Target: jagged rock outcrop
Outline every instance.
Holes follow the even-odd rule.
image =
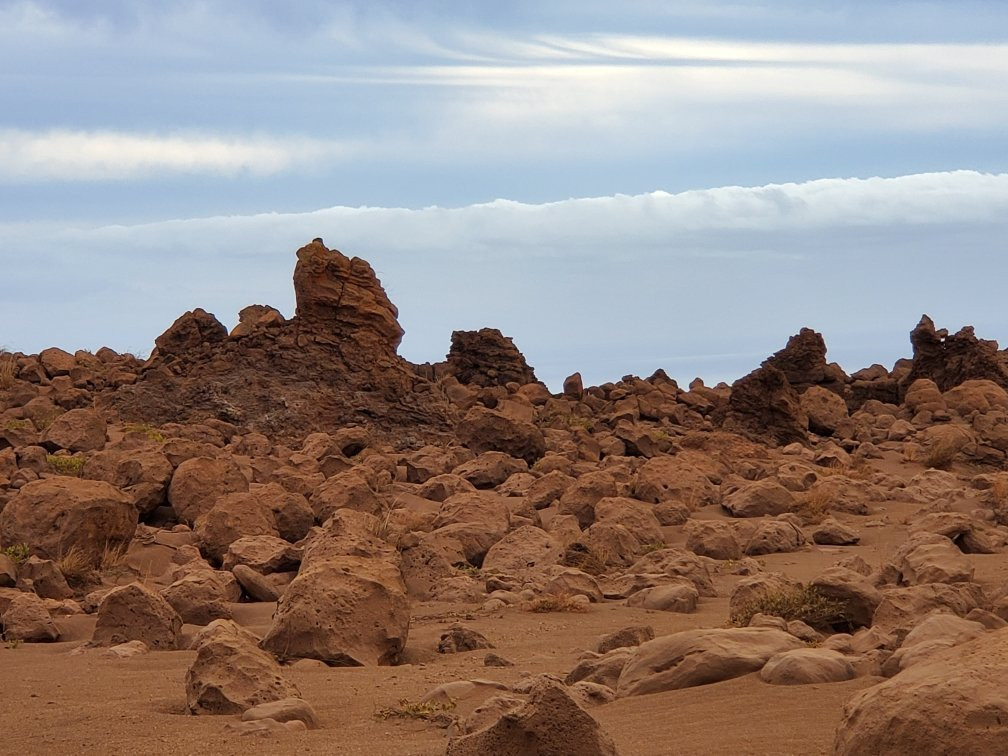
[[[972,379],[988,379],[1008,389],[1008,366],[999,352],[997,341],[978,339],[972,326],[966,326],[953,335],[945,329],[937,329],[930,317],[924,314],[909,336],[913,347],[913,362],[909,372],[899,381],[899,394],[901,401],[912,383],[921,378],[931,379],[944,392]]]
[[[456,331],[452,333],[450,351],[447,357],[447,371],[464,384],[472,384],[484,387],[491,386],[502,386],[510,382],[521,384],[533,383],[537,381],[533,368],[528,365],[524,357],[509,337],[505,337],[498,329],[484,328],[477,331]]]
[[[404,333],[397,321],[397,313],[368,262],[346,256],[317,239],[298,250],[294,278],[297,314],[287,321],[274,309],[257,305],[242,310],[242,320],[231,336],[215,317],[200,308],[185,314],[156,340],[157,348],[133,384],[109,390],[98,396],[98,409],[116,411],[123,420],[155,423],[189,422],[212,418],[280,437],[301,437],[314,430],[358,424],[389,435],[408,427],[412,434],[437,437],[450,431],[455,414],[443,392],[395,352]]]
[[[801,328],[799,333],[790,337],[785,347],[764,361],[763,366],[770,365],[782,371],[790,384],[799,394],[812,386],[819,386],[842,395],[847,377],[838,365],[827,363],[826,358],[827,347],[821,334],[809,328]]]

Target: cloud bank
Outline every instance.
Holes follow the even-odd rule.
[[[202,305],[230,325],[241,307],[254,302],[271,304],[291,315],[293,250],[315,237],[373,264],[399,311],[406,333],[402,353],[417,362],[444,358],[452,329],[493,326],[512,336],[542,377],[554,385],[576,369],[594,383],[662,367],[680,378],[732,379],[747,372],[803,325],[824,331],[833,357],[850,369],[907,355],[907,333],[924,311],[951,328],[973,322],[984,337],[1008,336],[1008,314],[1003,312],[1001,286],[1008,269],[1008,175],[958,171],[891,178],[826,179],[802,183],[576,199],[538,205],[499,200],[457,208],[334,207],[310,212],[184,219],[131,226],[54,227],[50,224],[0,224],[0,262],[8,275],[8,295],[0,303],[0,322],[25,324],[0,336],[9,348],[35,351],[49,345],[120,348],[142,351],[183,311]]]

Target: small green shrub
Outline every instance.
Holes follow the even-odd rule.
[[[61,475],[76,476],[80,476],[85,463],[85,459],[80,457],[61,455],[47,455],[47,462],[54,471]]]
[[[34,426],[30,420],[24,419],[13,419],[5,422],[4,427],[6,431],[30,430],[34,430]]]
[[[813,627],[825,627],[844,622],[845,615],[841,603],[823,596],[815,587],[808,585],[802,585],[794,588],[775,591],[757,597],[742,605],[730,619],[731,624],[740,627],[747,627],[755,614],[762,614],[779,617],[787,621],[800,620]]]
[[[11,545],[3,549],[2,553],[9,557],[16,565],[19,565],[26,561],[30,555],[30,547],[25,543]]]

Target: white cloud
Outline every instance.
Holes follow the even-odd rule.
[[[347,145],[304,138],[235,137],[191,134],[175,134],[163,135],[108,131],[49,130],[41,132],[7,129],[0,131],[0,181],[107,180],[144,178],[167,174],[237,174],[270,175],[296,167],[304,167],[321,158],[331,159],[346,154]]]
[[[51,344],[142,350],[183,311],[201,305],[232,325],[240,308],[253,302],[273,304],[289,315],[294,308],[290,279],[294,250],[314,237],[372,263],[399,309],[406,335],[402,352],[415,361],[438,360],[446,353],[451,329],[494,326],[510,335],[552,385],[576,369],[595,382],[664,366],[680,378],[737,378],[804,324],[824,331],[834,357],[850,369],[907,356],[906,334],[924,311],[951,328],[974,322],[983,337],[1008,336],[1000,289],[1008,268],[1003,242],[1008,233],[1008,176],[959,171],[888,178],[826,179],[802,183],[576,199],[538,205],[503,200],[457,208],[330,208],[317,211],[185,219],[132,226],[53,228],[51,224],[0,224],[0,263],[9,283],[0,304],[0,322],[25,323],[9,348],[37,350]]]

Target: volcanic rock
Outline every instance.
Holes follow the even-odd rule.
[[[484,328],[477,331],[456,331],[452,333],[450,350],[447,359],[447,370],[460,382],[484,387],[499,386],[512,382],[522,385],[538,381],[533,370],[509,337],[505,337],[498,329]]]
[[[765,365],[734,382],[723,421],[725,429],[737,431],[756,439],[768,439],[781,445],[797,442],[805,443],[807,439],[806,429],[808,421],[801,407],[798,393],[792,388],[784,372],[771,365]]]
[[[134,640],[141,640],[152,649],[173,650],[179,647],[182,620],[173,607],[160,595],[137,582],[110,591],[102,600],[98,608],[97,621],[91,641],[96,645],[113,645]]]
[[[0,616],[0,625],[3,629],[3,636],[7,641],[50,642],[58,640],[59,632],[48,611],[43,600],[33,593],[20,593],[14,596]]]
[[[934,322],[925,314],[909,336],[913,347],[913,362],[910,370],[899,382],[901,398],[918,378],[928,378],[935,382],[940,391],[945,392],[969,380],[989,380],[1004,388],[1008,387],[1008,368],[998,350],[997,341],[977,339],[972,326],[967,326],[954,334],[949,334],[946,329],[936,330]]]

